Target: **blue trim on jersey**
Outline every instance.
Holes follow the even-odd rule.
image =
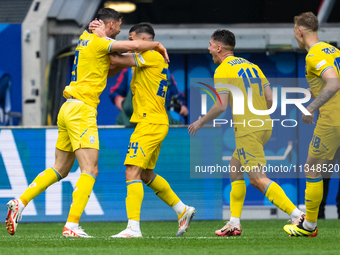
[[[319,41],[319,42],[312,44],[308,51],[308,53],[309,53],[312,47],[322,42],[323,41]]]
[[[264,88],[270,85],[270,83],[267,83],[263,85]]]
[[[266,193],[269,187],[273,182],[272,180],[266,187],[263,193],[265,196],[266,194]]]
[[[328,151],[329,149],[322,143],[321,143],[324,148]]]
[[[132,180],[134,181],[129,181],[131,182],[126,183],[126,186],[137,183],[142,183],[142,181],[140,180]]]
[[[136,53],[133,53],[132,55],[134,58],[136,66],[139,67],[139,64],[137,58]]]
[[[244,181],[244,179],[234,179],[236,180],[231,180],[231,183],[235,181]]]
[[[81,138],[88,130],[87,128],[80,137]]]
[[[306,182],[309,182],[314,183],[322,181],[324,179],[322,177],[314,178],[312,178],[306,177]]]
[[[108,50],[108,52],[111,52],[111,48],[112,44],[117,40],[113,40],[109,45]]]
[[[154,177],[147,185],[148,186],[150,186],[156,177],[157,175],[156,173]]]
[[[81,174],[86,174],[91,176],[96,180],[97,177],[94,175],[90,173],[83,173]]]
[[[63,179],[63,178],[59,172],[57,171],[52,167],[52,169],[56,174],[59,182],[61,179]]]
[[[218,94],[230,94],[230,92],[228,91],[219,91]]]
[[[329,66],[324,69],[323,70],[320,74],[320,77],[324,76],[323,75],[328,69],[333,68],[333,66]]]
[[[142,147],[140,147],[141,150],[144,156],[145,157],[146,157],[142,149]]]

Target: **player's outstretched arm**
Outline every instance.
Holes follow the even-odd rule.
[[[222,102],[222,106],[219,101],[220,100],[216,100],[216,102],[205,116],[201,117],[195,122],[191,124],[188,128],[188,133],[195,136],[197,131],[201,128],[206,124],[212,121],[222,114],[227,108],[228,104],[229,94],[219,94],[220,98]]]
[[[302,118],[304,123],[310,124],[314,124],[313,120],[314,114],[314,112],[322,106],[336,94],[340,88],[339,78],[338,77],[336,72],[334,68],[330,68],[323,74],[322,79],[327,83],[321,92],[315,99],[307,108],[307,110],[312,114],[310,115],[303,115]]]
[[[161,43],[154,41],[147,41],[137,40],[135,41],[117,41],[111,45],[111,52],[121,51],[125,51],[142,52],[147,50],[151,50],[153,49],[159,52],[164,58],[166,62],[169,62],[169,57],[165,48]]]
[[[135,67],[137,66],[135,60],[133,56],[133,53],[126,53],[122,54],[110,54],[109,57],[112,65],[116,67]]]

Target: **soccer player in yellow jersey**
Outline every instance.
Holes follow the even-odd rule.
[[[169,126],[168,117],[165,108],[165,98],[167,90],[167,74],[168,65],[160,54],[153,50],[142,52],[111,56],[111,62],[114,66],[125,67],[133,67],[134,71],[131,83],[131,89],[133,96],[133,114],[129,122],[137,123],[135,130],[131,136],[125,161],[127,191],[126,206],[128,221],[127,228],[118,234],[111,236],[115,238],[141,237],[142,235],[140,228],[140,214],[141,206],[144,194],[142,181],[153,190],[157,196],[174,209],[178,216],[179,228],[176,236],[179,236],[186,232],[191,220],[194,216],[195,208],[185,205],[174,192],[167,181],[159,175],[155,174],[153,170],[155,167],[161,148],[161,144],[168,132]],[[155,34],[152,26],[148,23],[141,23],[132,27],[129,32],[129,39],[132,41],[153,41]]]
[[[319,116],[310,145],[306,165],[305,163],[306,187],[305,194],[306,216],[296,225],[287,225],[283,228],[290,236],[309,236],[314,237],[318,234],[317,222],[319,207],[323,197],[323,182],[321,172],[327,169],[327,165],[328,161],[333,159],[335,153],[340,145],[340,90],[339,76],[340,60],[340,51],[329,44],[319,41],[317,34],[318,28],[318,18],[311,12],[306,12],[294,18],[294,35],[301,49],[307,49],[306,64],[306,77],[310,87],[312,94],[315,99],[307,108],[311,115],[302,115],[303,122],[309,124],[314,124],[313,120],[314,112],[319,109]]]
[[[267,164],[266,163],[263,147],[270,138],[272,130],[272,126],[271,121],[264,121],[270,119],[269,115],[262,116],[253,114],[245,103],[244,107],[245,111],[245,115],[233,115],[233,122],[239,123],[234,126],[236,141],[236,148],[230,162],[230,167],[238,171],[230,173],[232,187],[230,195],[230,204],[231,216],[230,221],[221,229],[214,232],[219,236],[236,236],[241,235],[242,230],[241,228],[240,219],[246,192],[246,187],[242,169],[254,169],[247,172],[251,184],[260,191],[276,206],[289,215],[293,223],[297,223],[303,214],[289,199],[279,185],[267,178],[261,167]],[[214,63],[219,65],[215,71],[214,80],[215,86],[222,84],[231,85],[236,87],[241,90],[244,96],[244,102],[247,102],[247,88],[252,88],[253,105],[256,110],[266,110],[271,108],[272,102],[272,91],[268,81],[258,66],[242,58],[234,57],[233,52],[235,45],[235,37],[233,33],[227,30],[216,30],[213,34],[210,41],[210,45],[208,49],[213,58]],[[196,135],[196,132],[206,124],[212,121],[222,114],[227,108],[229,102],[231,106],[233,99],[237,97],[234,89],[218,88],[217,91],[221,99],[222,105],[219,102],[214,105],[205,116],[201,117],[188,127],[190,135]],[[248,121],[254,119],[258,120],[256,124],[248,125]]]
[[[73,202],[71,206],[66,224],[63,231],[63,236],[74,237],[89,237],[78,224],[89,198],[98,173],[98,159],[99,145],[96,118],[97,113],[96,109],[99,102],[99,97],[105,87],[110,64],[109,53],[119,51],[140,51],[154,49],[158,50],[167,58],[166,49],[159,42],[146,42],[116,41],[112,39],[120,32],[121,14],[112,9],[105,8],[98,11],[97,18],[104,22],[104,33],[106,37],[99,37],[86,31],[80,36],[74,59],[71,82],[64,90],[63,95],[67,100],[62,106],[58,115],[58,126],[59,130],[55,153],[55,162],[54,166],[40,173],[19,198],[8,202],[8,214],[6,220],[6,224],[9,234],[14,235],[23,210],[28,203],[52,184],[66,177],[70,171],[76,158],[77,158],[81,171],[81,175],[73,191]]]

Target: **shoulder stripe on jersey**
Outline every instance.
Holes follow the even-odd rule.
[[[263,85],[264,88],[270,85],[270,83],[267,83]]]
[[[111,48],[112,44],[117,40],[113,40],[109,45],[108,48],[108,52],[111,52]]]
[[[131,54],[133,55],[135,62],[136,66],[139,67],[139,65],[136,55],[136,53]]]
[[[320,77],[324,76],[323,75],[328,69],[333,68],[333,66],[329,66],[325,68],[324,68],[322,72],[320,73]]]

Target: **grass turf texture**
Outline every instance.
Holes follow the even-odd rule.
[[[178,227],[177,222],[141,222],[143,238],[113,239],[108,236],[118,233],[126,227],[126,222],[83,222],[81,225],[89,235],[95,236],[95,238],[84,239],[78,238],[66,238],[62,236],[63,223],[20,223],[14,237],[8,234],[4,224],[0,224],[1,229],[0,236],[0,254],[83,254],[191,254],[290,254],[319,254],[340,254],[340,220],[318,220],[319,234],[316,238],[297,237],[299,238],[288,237],[282,228],[287,223],[283,220],[243,220],[242,225],[243,231],[241,236],[235,237],[218,237],[214,234],[215,230],[220,228],[224,225],[224,221],[193,221],[187,233],[182,237],[175,237]]]

